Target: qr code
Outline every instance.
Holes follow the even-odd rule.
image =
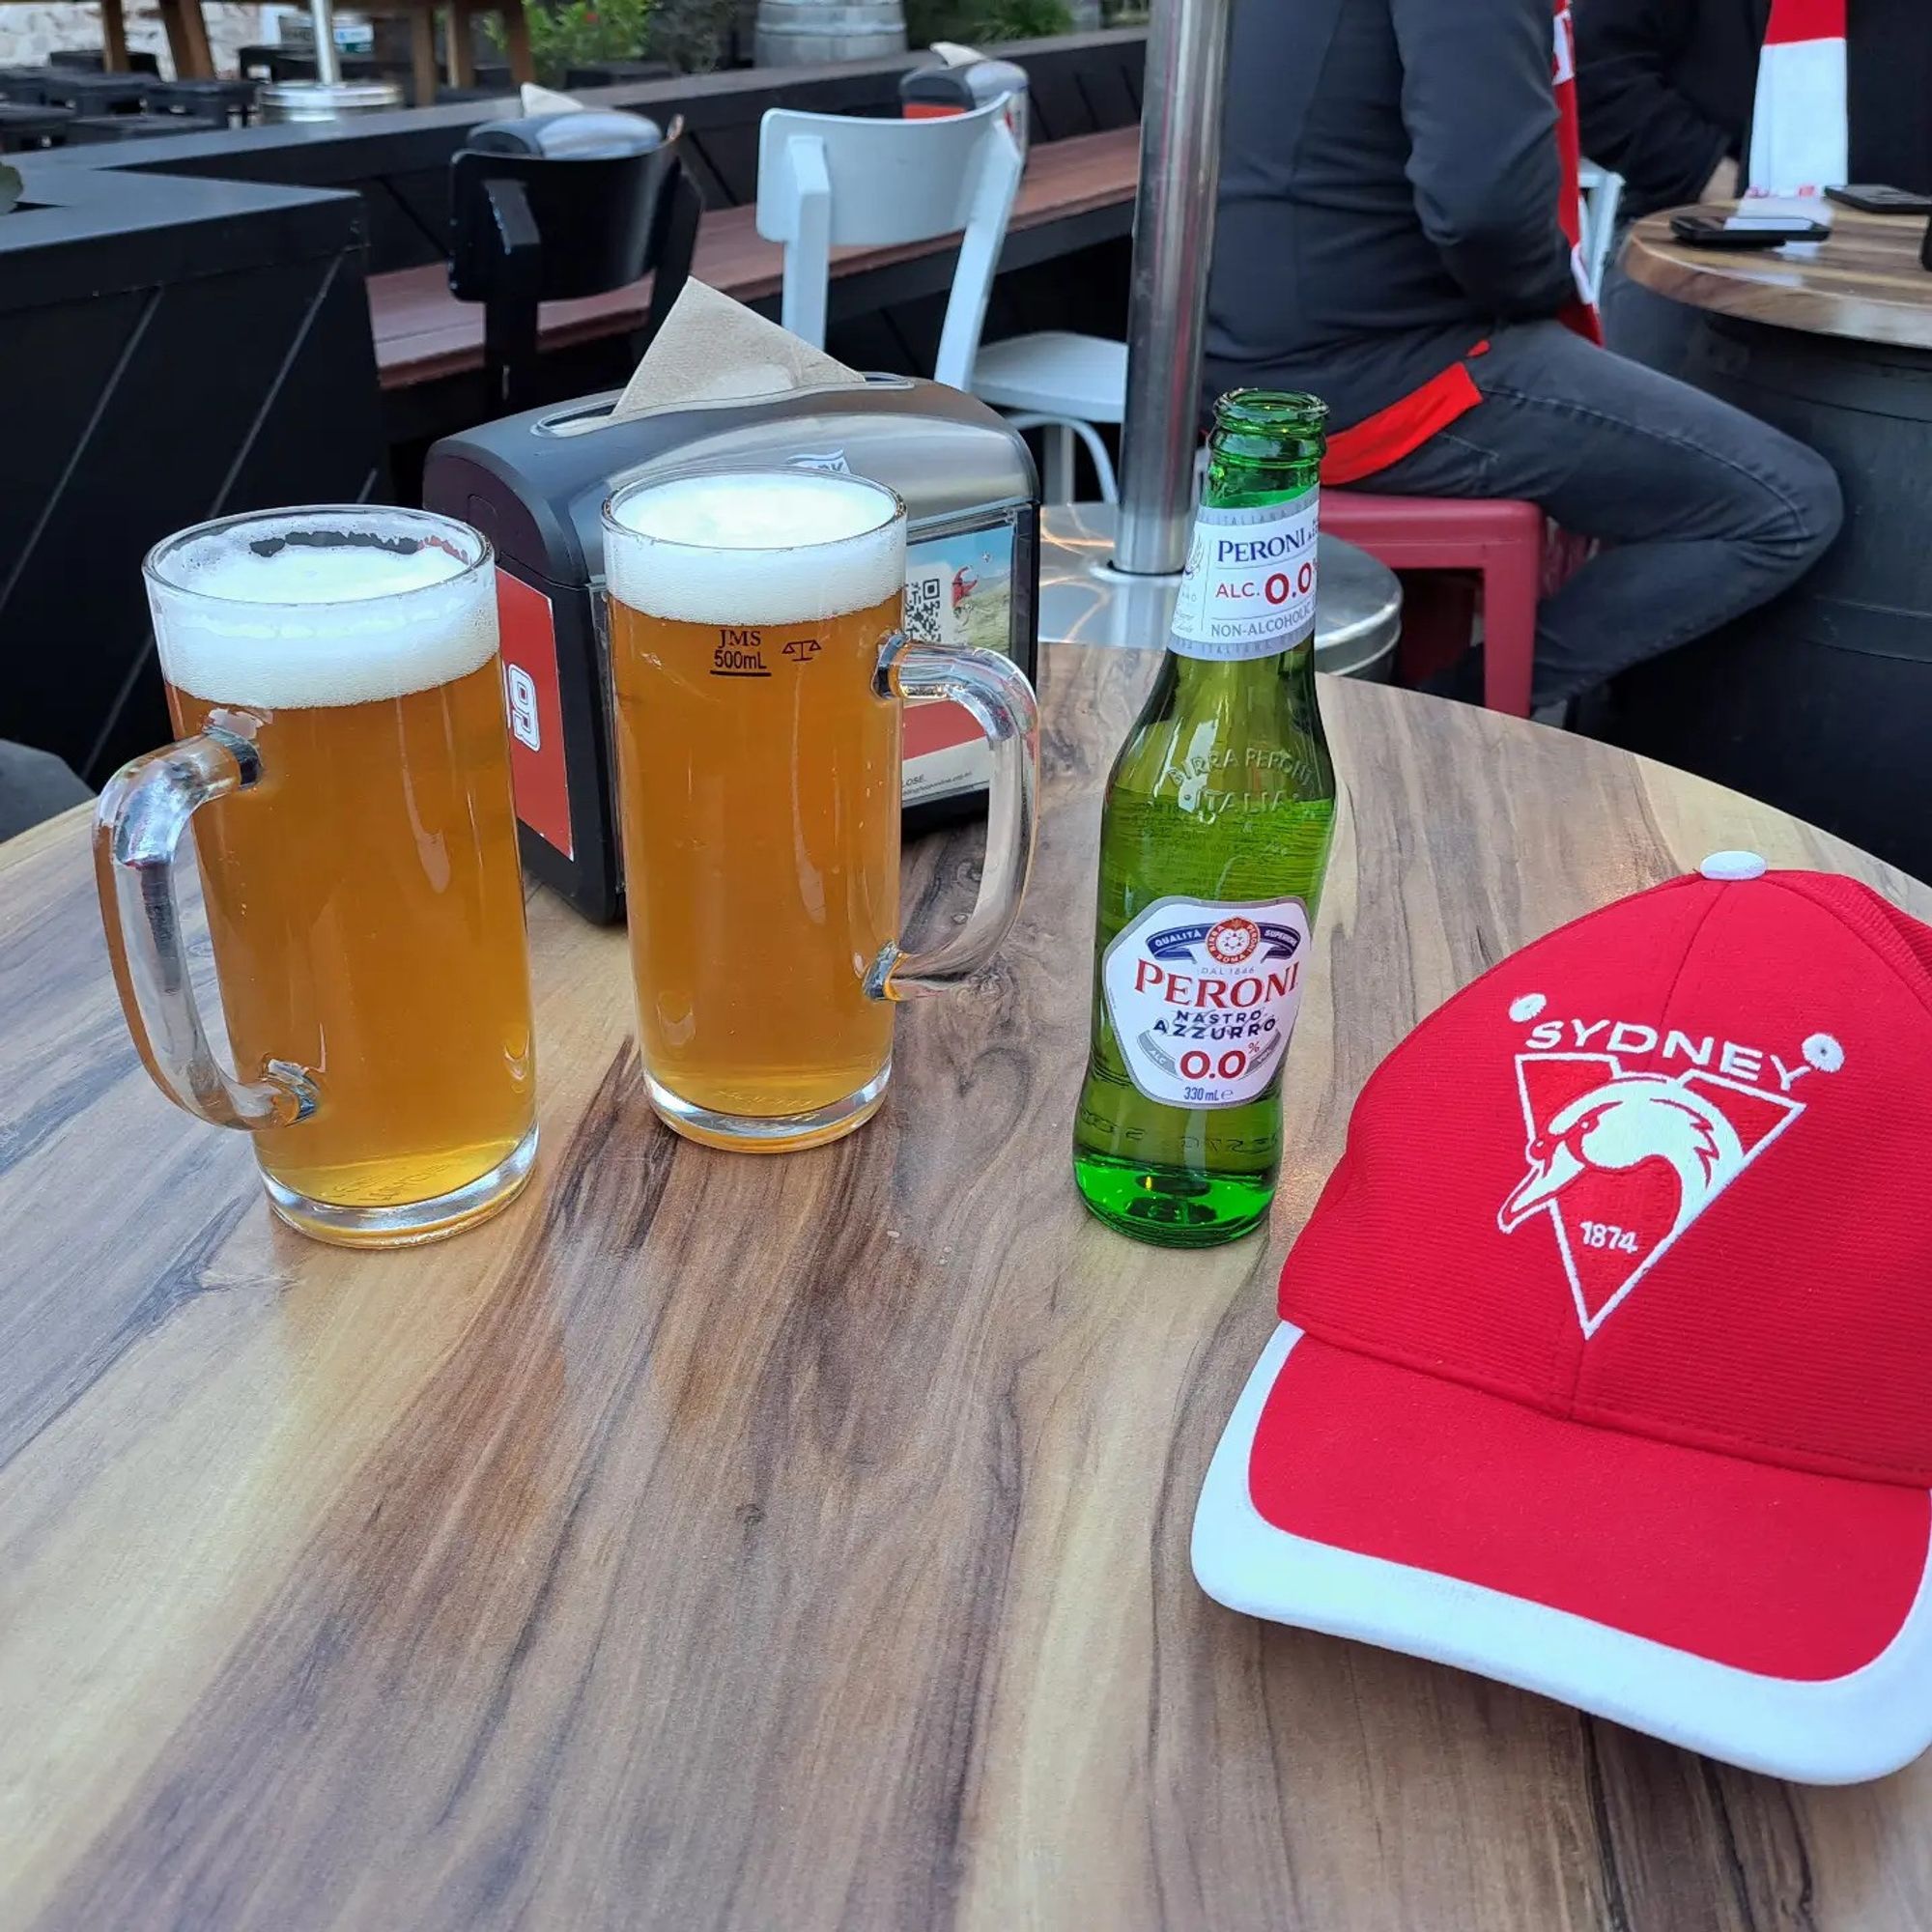
[[[916,568],[907,576],[904,629],[917,641],[943,645],[949,641],[950,580],[944,569],[936,565]]]

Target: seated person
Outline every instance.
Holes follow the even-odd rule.
[[[1771,0],[1575,0],[1577,95],[1582,150],[1594,161],[1624,176],[1621,214],[1626,218],[1703,201],[1715,188],[1729,193],[1736,167],[1745,158],[1761,46]]]
[[[1539,709],[1577,696],[1631,665],[1701,636],[1786,589],[1833,539],[1842,514],[1835,475],[1815,452],[1736,409],[1598,346],[1593,316],[1579,301],[1573,241],[1562,223],[1576,136],[1552,78],[1552,0],[1236,0],[1208,340],[1209,389],[1246,385],[1314,390],[1331,406],[1331,443],[1323,479],[1400,494],[1531,498],[1563,526],[1608,545],[1540,608],[1532,698]],[[1554,29],[1567,54],[1567,12],[1555,13]]]
[[[1932,187],[1932,118],[1923,111],[1924,81],[1932,71],[1932,11],[1923,0],[1859,0],[1851,7],[1767,0],[1576,0],[1577,95],[1583,153],[1626,179],[1620,219],[1734,194],[1740,172],[1767,189],[1848,180],[1922,190]],[[1644,291],[1613,266],[1601,298],[1609,346],[1668,372],[1680,369],[1697,312]],[[1753,151],[1751,128],[1784,85],[1797,91],[1781,120],[1838,155],[1836,166],[1804,155],[1780,182],[1775,156]],[[1775,14],[1797,63],[1782,70],[1760,59],[1765,41],[1777,39]],[[1836,59],[1789,45],[1815,32],[1842,42]]]
[[[90,801],[93,795],[61,758],[52,753],[0,739],[0,842],[5,840],[75,805]]]
[[[1625,178],[1619,220],[1733,195],[1746,154],[1758,63],[1772,0],[1576,0],[1577,95],[1582,150],[1592,160]],[[1623,237],[1619,233],[1600,298],[1606,340],[1615,351],[1671,374],[1681,371],[1698,312],[1640,288],[1619,267]]]

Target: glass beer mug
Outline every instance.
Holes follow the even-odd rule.
[[[535,1153],[534,1073],[527,952],[499,665],[492,550],[473,529],[440,517],[401,509],[344,506],[235,517],[184,531],[151,552],[144,570],[177,744],[126,766],[98,802],[95,858],[109,949],[130,1033],[161,1092],[203,1121],[251,1130],[268,1195],[282,1218],[316,1237],[355,1245],[400,1245],[453,1232],[499,1208],[524,1185]],[[191,989],[173,880],[177,844],[191,822],[234,1073],[213,1057]]]
[[[786,470],[685,476],[621,489],[604,508],[604,537],[626,895],[641,1055],[653,1108],[676,1131],[709,1146],[781,1151],[826,1143],[855,1129],[879,1107],[891,1073],[894,1002],[959,985],[987,961],[1012,926],[1032,860],[1036,820],[1038,718],[1025,676],[995,652],[918,646],[901,633],[906,559],[905,509],[892,491],[855,476]],[[986,856],[978,904],[959,933],[934,952],[910,956],[898,947],[902,697],[942,696],[962,704],[987,732],[992,769]]]

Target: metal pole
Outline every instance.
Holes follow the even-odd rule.
[[[309,0],[315,44],[316,79],[323,86],[332,87],[340,83],[341,73],[333,32],[332,0]],[[451,9],[451,30],[454,34],[461,9]]]
[[[1154,0],[1149,36],[1129,319],[1126,408],[1122,435],[1116,568],[1136,575],[1177,574],[1185,563],[1197,433],[1208,268],[1211,256],[1221,145],[1221,118],[1232,0]]]

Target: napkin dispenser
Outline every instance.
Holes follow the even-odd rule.
[[[623,911],[614,807],[600,509],[613,490],[639,478],[690,469],[811,468],[856,473],[894,488],[909,508],[906,629],[928,641],[1000,648],[1035,677],[1037,646],[1038,503],[1035,469],[1022,438],[978,399],[930,381],[873,376],[861,384],[840,384],[745,400],[612,416],[615,392],[520,413],[440,440],[427,455],[423,504],[474,526],[495,547],[514,784],[525,867],[592,920],[610,922]],[[988,754],[976,724],[956,705],[938,703],[907,707],[902,799],[909,832],[983,808]]]

